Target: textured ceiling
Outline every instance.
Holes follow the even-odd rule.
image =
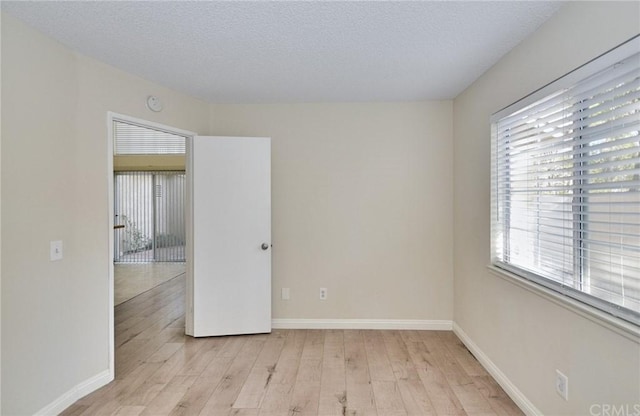
[[[462,91],[506,53],[542,24],[561,6],[561,2],[522,1],[474,2],[352,2],[330,1],[273,2],[269,1],[245,2],[124,1],[104,2],[21,2],[1,1],[2,11],[12,15],[77,51],[144,78],[211,102],[242,103],[281,102],[401,101],[408,100],[451,99]]]

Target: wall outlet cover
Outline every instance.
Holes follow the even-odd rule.
[[[63,244],[61,240],[56,240],[54,241],[50,241],[50,261],[57,261],[62,260],[63,256]]]
[[[564,400],[568,400],[568,377],[564,374],[558,370],[556,370],[556,391]]]

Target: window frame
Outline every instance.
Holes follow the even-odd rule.
[[[498,240],[494,224],[498,214],[498,182],[496,154],[498,121],[517,112],[525,110],[533,104],[562,91],[640,51],[640,34],[632,38],[546,85],[523,98],[493,114],[490,119],[491,127],[491,240],[490,250],[491,256],[489,269],[492,273],[525,286],[532,290],[557,299],[566,306],[583,310],[585,307],[600,319],[614,319],[618,326],[639,336],[640,313],[617,305],[581,291],[580,288],[571,287],[500,260],[496,256]],[[574,274],[584,266],[581,260],[575,262],[577,258],[583,259],[579,252],[584,247],[578,246],[574,248]],[[580,237],[581,229],[574,228],[574,240],[584,244],[584,238]],[[586,215],[581,204],[579,210],[573,213],[575,221],[575,216],[582,217]],[[503,234],[501,243],[504,248],[509,236]],[[581,287],[584,278],[583,274],[579,273],[580,278],[578,283]],[[581,193],[571,198],[585,198]]]

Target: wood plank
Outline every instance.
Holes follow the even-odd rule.
[[[60,412],[60,416],[76,416],[80,415],[86,411],[90,405],[80,404],[77,402],[70,406],[61,413]]]
[[[137,416],[141,414],[145,409],[145,407],[143,406],[121,406],[111,415],[116,416]]]
[[[420,336],[410,331],[404,331],[403,336],[407,349],[420,379],[437,414],[440,415],[465,415],[466,413],[458,399],[451,389],[444,374],[437,364],[437,360],[422,341]]]
[[[234,408],[245,409],[252,409],[259,408],[267,392],[274,375],[276,371],[276,367],[284,344],[284,337],[280,334],[272,334],[267,340],[244,384],[233,406]]]
[[[471,416],[495,416],[493,409],[485,397],[481,393],[473,383],[462,385],[452,384],[451,388],[463,407],[466,413]]]
[[[236,399],[260,352],[264,346],[265,340],[254,338],[248,339],[229,367],[221,381],[201,411],[200,415],[223,414],[231,410]]]
[[[469,376],[486,376],[490,374],[482,367],[476,358],[456,336],[452,332],[450,336],[445,336],[447,341],[446,344],[450,352],[456,359],[459,364]]]
[[[309,330],[307,334],[300,361],[297,375],[290,403],[289,411],[297,416],[310,415],[318,415],[318,409],[322,368],[322,361],[324,342],[324,331],[314,330]]]
[[[406,416],[407,414],[400,390],[388,356],[381,331],[363,331],[364,342],[370,377],[372,381],[372,388],[375,400],[376,408],[379,416]]]
[[[374,394],[377,412],[379,416],[406,416],[407,414],[403,400],[396,381],[380,381],[374,380],[372,383],[372,387]]]
[[[227,338],[221,337],[213,337],[204,339],[198,342],[202,344],[202,346],[185,364],[179,371],[177,375],[200,375],[209,364],[220,352],[224,347],[228,340]]]
[[[172,416],[190,416],[199,415],[209,399],[220,383],[233,360],[232,358],[226,357],[216,357],[209,366],[210,371],[205,370],[185,393],[168,414]]]
[[[90,405],[85,412],[82,413],[83,416],[104,415],[110,415],[119,408],[124,397],[131,391],[133,391],[141,385],[154,373],[161,367],[162,363],[143,363],[130,373],[126,378],[114,381],[90,395],[85,398]]]
[[[148,403],[141,415],[149,416],[166,415],[171,412],[193,384],[198,377],[195,376],[176,375],[156,396],[155,398]]]
[[[122,379],[128,376],[129,373],[142,364],[146,362],[147,358],[152,355],[158,350],[167,342],[183,332],[179,329],[175,328],[166,328],[158,333],[156,337],[148,339],[133,340],[123,346],[117,352],[120,357],[115,364],[115,375],[116,379]]]
[[[491,376],[488,375],[484,376],[472,376],[475,385],[480,392],[488,401],[496,415],[503,415],[505,416],[512,415],[516,416],[524,414]]]
[[[325,331],[321,330],[308,330],[302,354],[302,359],[322,359],[323,354]]]
[[[323,350],[322,372],[321,381],[318,413],[321,415],[334,415],[338,416],[346,414],[347,404],[346,379],[344,343],[344,335],[343,331],[334,330],[326,332]]]
[[[422,416],[437,415],[428,394],[425,389],[420,379],[400,379],[398,382],[398,389],[402,398],[407,414],[411,416]]]
[[[451,386],[455,385],[460,386],[472,384],[472,380],[460,365],[447,346],[440,337],[433,337],[433,334],[429,335],[422,334],[424,338],[424,343],[430,353],[429,354],[447,379],[447,381]],[[422,331],[425,333],[429,331]]]
[[[291,416],[292,412],[288,410],[267,409],[263,408],[259,410],[259,416]]]
[[[231,409],[226,413],[221,416],[258,416],[260,410],[256,409]]]
[[[261,416],[268,415],[289,414],[289,404],[291,400],[298,372],[299,365],[305,343],[307,334],[305,330],[295,330],[287,333],[283,348],[277,364],[275,372],[269,387],[261,405]]]
[[[344,330],[345,357],[346,388],[347,396],[347,414],[370,414],[377,415],[375,400],[370,378],[363,336],[361,331],[357,330]]]
[[[157,359],[162,365],[148,379],[127,397],[123,399],[123,404],[140,405],[148,405],[173,379],[184,365],[203,345],[191,338],[181,335],[179,339],[183,341],[182,343],[175,343],[180,347],[172,354],[168,356],[168,352],[162,355],[160,349],[155,356],[155,354],[149,357],[150,363]]]
[[[383,331],[382,334],[384,344],[398,385],[398,389],[401,396],[408,415],[415,416],[419,416],[436,415],[435,410],[413,363],[401,335],[398,331]]]

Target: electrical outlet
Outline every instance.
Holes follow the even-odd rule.
[[[281,291],[281,299],[284,300],[290,300],[290,288],[282,288]]]
[[[556,368],[556,391],[564,400],[568,400],[568,377],[564,374],[558,370]]]
[[[327,298],[327,288],[320,288],[320,291],[319,296],[320,300],[326,300]]]

